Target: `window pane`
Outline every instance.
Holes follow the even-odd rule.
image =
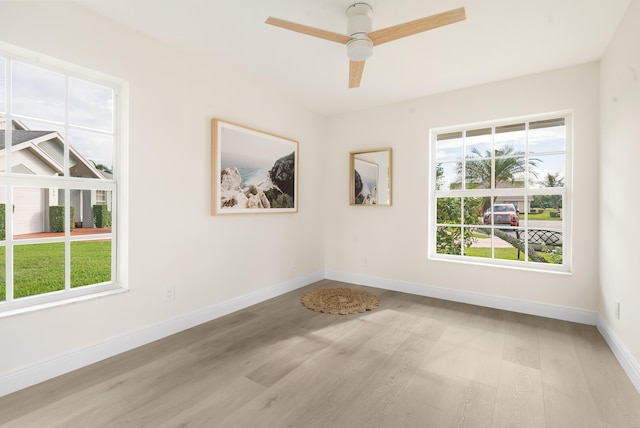
[[[506,156],[525,153],[526,145],[526,138],[525,123],[509,125],[496,127],[495,142],[495,156]]]
[[[4,186],[0,186],[0,241],[4,242],[6,239],[6,219],[7,215],[6,208],[6,189]],[[0,246],[0,301],[6,300],[6,271],[5,267],[6,259],[6,251],[4,246]]]
[[[562,264],[563,260],[563,235],[561,230],[552,228],[548,229],[532,229],[528,231],[529,246],[534,252],[531,257],[531,261],[541,263]]]
[[[499,227],[502,229],[509,229],[521,226],[520,217],[520,213],[521,209],[524,205],[524,196],[501,196],[494,199],[493,205],[485,209],[483,217],[483,223],[487,225]]]
[[[0,113],[6,113],[6,101],[5,103],[6,95],[6,87],[5,89],[6,81],[6,61],[4,58],[0,58]]]
[[[69,123],[72,125],[95,129],[110,132],[113,130],[113,118],[114,96],[113,90],[110,88],[75,78],[69,78]]]
[[[530,159],[530,187],[534,188],[555,187],[565,187],[564,179],[566,174],[566,155],[564,154],[548,155],[541,155]]]
[[[486,189],[491,187],[491,159],[486,159],[482,160],[465,161],[465,189]]]
[[[461,224],[461,198],[437,198],[437,224]]]
[[[561,228],[561,224],[563,213],[563,198],[561,194],[554,194],[550,195],[534,195],[530,204],[530,212],[528,216],[529,220],[541,221],[544,227],[555,228]],[[542,227],[538,225],[537,227]]]
[[[462,132],[455,132],[457,133],[445,134],[441,134],[437,136],[436,147],[436,162],[455,161],[462,159],[462,151],[463,147]]]
[[[517,157],[503,157],[495,159],[495,187],[499,189],[502,188],[520,188],[524,187],[525,180],[526,162],[524,156],[519,156]]]
[[[6,254],[6,250],[4,246],[0,246],[0,261],[1,259],[0,268],[0,301],[6,301],[6,271],[5,266]]]
[[[14,297],[17,298],[47,293],[64,289],[64,243],[48,243],[44,244],[18,245],[14,246]]]
[[[102,240],[96,240],[71,242],[71,287],[76,287],[102,283],[111,281],[112,243],[111,239],[104,239]]]
[[[38,129],[31,129],[23,122],[14,120],[13,125],[14,129],[12,133],[12,145],[15,149],[12,153],[12,163],[11,172],[17,174],[21,174],[45,176],[55,176],[62,175],[64,170],[63,165],[64,142],[60,135],[53,129],[48,129],[47,124]]]
[[[483,208],[485,204],[489,198],[477,197],[463,197],[464,217],[464,225],[479,225],[483,224],[482,219]]]
[[[440,163],[436,165],[436,190],[440,191],[455,190],[459,190],[462,188],[461,183],[461,179],[458,170],[458,163],[447,162],[449,163]]]
[[[467,158],[491,158],[492,138],[492,128],[483,128],[485,129],[472,130],[466,131],[466,138],[465,142],[466,146],[465,154]]]
[[[65,77],[61,74],[41,68],[14,61],[12,65],[12,97],[11,102],[13,114],[34,118],[59,122],[63,122],[65,117]]]
[[[33,238],[42,233],[58,233],[61,237],[64,232],[64,190],[60,190],[56,188],[22,187],[15,187],[13,190],[13,203],[14,207],[13,224],[13,233],[15,239],[26,239]]]
[[[98,179],[112,179],[113,158],[113,145],[114,141],[112,136],[85,131],[73,130],[69,130],[70,156],[70,168],[69,172],[72,177],[78,177]]]
[[[493,230],[494,236],[494,258],[504,260],[525,260],[525,256],[523,252],[524,248],[520,240],[521,233],[520,230],[500,225],[500,227]]]
[[[5,116],[0,114],[0,172],[6,172],[6,163],[7,161],[5,155],[6,151],[5,149],[7,140],[12,137],[11,127],[7,125]]]
[[[529,153],[536,153],[565,151],[566,147],[566,128],[564,118],[559,118],[530,123],[529,136]]]
[[[6,186],[0,186],[0,241],[6,241],[6,221],[7,217],[6,206]],[[0,264],[4,265],[4,259],[0,259]]]
[[[465,246],[464,253],[465,256],[487,258],[492,258],[492,242],[493,242],[491,229],[485,228],[478,228],[473,231],[470,241],[471,245],[469,246]]]
[[[447,226],[447,227],[441,226],[436,228],[436,252],[440,254],[452,254],[459,255],[461,254],[462,228],[460,227]]]
[[[80,235],[100,233],[110,233],[112,224],[112,200],[113,196],[111,191],[91,189],[72,189],[70,195],[71,206],[74,214],[74,219],[75,235]]]

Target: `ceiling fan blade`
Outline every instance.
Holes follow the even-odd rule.
[[[359,87],[364,69],[365,61],[355,61],[351,60],[349,70],[349,88],[355,88]]]
[[[353,38],[346,35],[315,28],[300,24],[272,17],[269,17],[265,22],[265,23],[293,31],[312,36],[335,42],[345,44]]]
[[[383,29],[374,31],[367,34],[369,38],[373,41],[374,46],[429,30],[458,22],[466,19],[465,8],[459,8],[453,10],[412,21]]]

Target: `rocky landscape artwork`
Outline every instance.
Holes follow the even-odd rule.
[[[392,151],[391,147],[356,151],[350,152],[349,157],[349,178],[350,182],[349,191],[349,201],[350,205],[364,206],[392,206]]]
[[[355,204],[377,204],[378,200],[377,196],[378,190],[378,164],[357,158],[354,161],[355,185]]]
[[[296,184],[298,145],[296,141],[255,130],[218,119],[212,119],[212,169],[213,173],[212,184],[212,214],[297,212]]]

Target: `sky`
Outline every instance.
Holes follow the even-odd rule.
[[[242,158],[248,160],[255,165],[267,165],[272,166],[274,161],[295,151],[297,146],[296,142],[238,126],[224,122],[220,122],[220,134],[221,144],[218,145],[219,155],[224,158],[227,157],[235,159]]]

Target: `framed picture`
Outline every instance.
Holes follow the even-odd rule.
[[[349,195],[350,205],[369,206],[390,206],[392,203],[391,194],[392,190],[391,181],[392,148],[388,147],[378,149],[350,152],[350,165],[349,174],[350,178]]]
[[[361,159],[356,157],[354,160],[354,172],[356,175],[356,183],[360,177],[361,188],[357,195],[354,194],[355,198],[355,204],[369,205],[378,203],[378,199],[377,195],[379,186],[378,184],[379,168],[378,164],[371,161]]]
[[[215,117],[212,121],[212,214],[287,213],[297,213],[298,141],[249,128],[219,119]]]

